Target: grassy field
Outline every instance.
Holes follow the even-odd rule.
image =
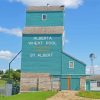
[[[50,97],[56,94],[58,92],[47,91],[49,92],[38,92],[24,93],[20,94],[8,97],[0,97],[0,100],[45,100]]]
[[[83,91],[85,92],[81,91],[83,92],[79,92],[78,95],[79,96],[83,97],[96,99],[100,99],[100,92],[91,92],[93,91],[89,92]]]
[[[2,80],[0,80],[0,87],[4,86],[5,85],[6,81]]]

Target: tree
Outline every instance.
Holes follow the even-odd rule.
[[[21,73],[21,71],[22,70],[18,69],[15,71]]]
[[[19,83],[20,79],[20,75],[21,71],[19,69],[15,71],[12,69],[10,71],[10,79],[14,81],[18,81]],[[8,81],[9,75],[9,70],[6,70],[6,71],[2,76],[3,79],[7,79]]]
[[[4,71],[3,73],[3,70],[0,70],[0,75],[3,75]]]
[[[10,69],[10,74],[13,74],[14,70],[12,69]],[[5,74],[9,74],[9,70],[6,70]]]
[[[20,81],[20,72],[15,71],[13,74],[13,79],[16,81]]]

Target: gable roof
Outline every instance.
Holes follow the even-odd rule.
[[[65,55],[68,56],[82,64],[86,66],[87,65],[83,62],[72,56],[64,52],[61,52]]]

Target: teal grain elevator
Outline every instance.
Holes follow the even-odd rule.
[[[25,27],[23,31],[22,42],[22,51],[21,70],[21,92],[29,91],[46,90],[79,90],[80,88],[80,76],[81,78],[84,74],[85,76],[85,67],[86,65],[82,62],[71,56],[66,53],[63,52],[62,43],[62,38],[64,31],[64,6],[31,6],[33,7],[28,7],[26,13],[26,22]]]

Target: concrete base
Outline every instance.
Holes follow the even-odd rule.
[[[12,84],[6,84],[5,89],[5,95],[7,96],[11,96],[12,94]]]

